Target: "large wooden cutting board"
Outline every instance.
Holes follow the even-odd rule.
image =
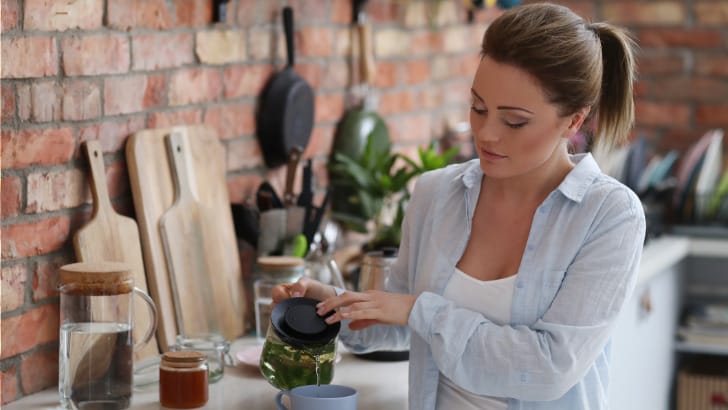
[[[90,185],[93,198],[93,215],[90,221],[74,234],[74,247],[76,258],[82,262],[123,262],[130,266],[133,272],[135,286],[148,293],[138,226],[133,219],[119,214],[112,207],[108,191],[102,150],[98,141],[90,140],[83,143],[83,148],[90,167]],[[135,342],[142,339],[151,324],[147,304],[137,298],[134,302],[134,322],[133,335]],[[146,345],[134,354],[135,362],[150,356],[155,356],[159,354],[159,348],[155,336]]]
[[[223,336],[231,340],[241,335],[244,329],[245,304],[243,294],[240,263],[225,176],[225,152],[214,130],[205,126],[191,126],[160,129],[150,129],[137,132],[129,138],[126,148],[127,161],[136,212],[140,230],[150,292],[160,311],[160,326],[158,334],[162,351],[175,342],[178,332],[163,243],[159,227],[160,217],[172,206],[174,199],[174,183],[164,139],[175,130],[186,130],[194,178],[194,187],[198,195],[200,207],[200,215],[207,261],[216,267],[208,269],[215,279],[211,282],[217,309],[225,309],[226,313],[218,313],[218,320]],[[231,301],[217,304],[217,300]]]

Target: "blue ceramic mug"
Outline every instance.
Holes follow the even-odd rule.
[[[278,392],[275,399],[278,410],[356,410],[357,404],[357,391],[350,387],[338,385],[306,385]],[[281,400],[283,396],[288,396],[291,407],[290,409],[284,406]]]

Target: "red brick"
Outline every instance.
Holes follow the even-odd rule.
[[[694,66],[696,74],[711,76],[709,75],[723,76],[728,77],[728,56],[723,54],[711,55],[705,54],[707,55],[699,55],[695,56],[695,61]]]
[[[112,201],[116,201],[122,198],[130,198],[131,194],[131,188],[129,183],[128,172],[125,160],[119,160],[109,164],[106,170],[106,177],[109,194]]]
[[[728,104],[720,104],[716,105],[699,105],[696,110],[696,123],[705,126],[724,126],[728,127]]]
[[[428,110],[435,109],[440,107],[444,104],[444,100],[442,87],[432,86],[425,88],[421,89],[415,98],[416,102],[416,109],[421,110]]]
[[[79,120],[87,120],[96,118],[101,115],[101,93],[98,84],[94,82],[82,80],[83,81],[68,81],[63,84],[62,111],[63,119],[68,121]]]
[[[108,0],[107,13],[107,25],[112,28],[122,30],[127,30],[139,28],[145,28],[166,30],[170,28],[172,24],[172,17],[169,11],[165,0]]]
[[[380,95],[379,107],[379,111],[382,115],[386,115],[412,111],[415,103],[413,92],[409,91],[392,91],[390,92],[385,92]]]
[[[239,0],[237,7],[237,12],[235,20],[238,25],[245,27],[250,26],[256,23],[256,22],[261,23],[256,18],[257,6],[259,2],[255,0]]]
[[[122,150],[128,137],[135,132],[145,128],[145,115],[141,115],[122,119],[108,120],[80,128],[79,133],[79,143],[89,140],[99,140],[103,153],[113,153]]]
[[[12,175],[4,175],[0,183],[1,185],[2,198],[1,207],[2,219],[3,219],[15,216],[19,214],[21,203],[21,181],[19,177]]]
[[[26,213],[38,213],[76,207],[86,202],[90,199],[87,183],[84,173],[80,170],[75,168],[66,170],[56,171],[36,172],[28,175],[27,188],[27,202],[25,210]]]
[[[10,266],[3,266],[0,274],[2,283],[2,298],[1,302],[2,308],[2,312],[12,311],[23,305],[25,298],[25,284],[27,281],[27,270],[25,264],[17,264]]]
[[[449,105],[454,105],[463,107],[470,103],[471,95],[470,88],[471,90],[471,83],[469,79],[463,79],[461,80],[451,81],[444,84],[446,92],[444,94],[444,104]]]
[[[16,104],[15,87],[11,84],[7,84],[3,83],[0,93],[2,94],[1,111],[0,121],[3,125],[14,122],[15,118],[16,108]]]
[[[398,72],[402,62],[386,62],[380,61],[376,63],[376,74],[374,81],[374,85],[379,88],[391,88],[399,84],[399,77]]]
[[[103,10],[104,4],[103,0],[92,0],[64,2],[58,1],[36,0],[25,0],[24,5],[24,31],[33,30],[48,31],[74,29],[92,30],[100,28],[102,24]]]
[[[60,86],[53,80],[49,81],[37,81],[32,83],[30,87],[30,110],[31,114],[30,119],[34,122],[44,122],[57,121],[61,119],[62,109],[61,99],[63,92]]]
[[[327,57],[332,55],[333,49],[333,31],[331,28],[317,27],[305,27],[296,31],[295,39],[296,41],[296,56],[307,57]]]
[[[225,69],[224,74],[224,94],[225,98],[230,99],[245,96],[256,96],[260,94],[265,83],[272,74],[272,68],[268,65],[254,65],[250,66],[232,66]]]
[[[165,87],[165,75],[134,75],[125,77],[111,77],[106,79],[104,85],[104,111],[105,115],[127,114],[141,111],[161,105],[164,101]]]
[[[638,42],[641,47],[682,47],[701,48],[720,47],[723,42],[721,30],[713,29],[684,29],[672,28],[668,29],[658,28],[648,28],[639,31]]]
[[[431,132],[431,116],[428,114],[416,114],[403,117],[388,122],[391,140],[396,144],[427,144],[432,137]]]
[[[70,239],[70,221],[68,217],[54,217],[50,218],[31,222],[26,222],[5,226],[3,230],[2,257],[3,260],[46,254],[57,250],[64,246],[66,241]]]
[[[327,94],[322,94],[320,93],[315,96],[315,123],[328,122],[334,122],[339,120],[343,114],[344,104],[344,98],[341,93]]]
[[[205,0],[174,0],[174,4],[176,15],[175,25],[179,26],[200,27],[207,26],[212,20],[212,2]]]
[[[639,80],[633,84],[633,93],[634,97],[639,98],[645,97],[648,96],[650,87],[649,86],[649,82],[645,80]]]
[[[62,61],[64,73],[69,76],[111,74],[128,72],[130,65],[130,49],[129,40],[126,35],[118,35],[105,34],[101,35],[75,36],[62,40],[63,57]]]
[[[237,23],[242,26],[250,26],[258,24],[275,24],[282,25],[281,8],[277,1],[267,1],[263,2],[256,0],[240,0],[238,6],[236,18]]]
[[[635,114],[636,122],[640,125],[664,126],[677,127],[688,127],[690,119],[690,107],[685,104],[657,103],[638,100],[635,105]]]
[[[313,130],[309,142],[303,155],[306,158],[326,157],[330,154],[334,139],[335,126],[325,125],[323,126],[316,126]]]
[[[0,324],[2,331],[2,343],[3,349],[0,355],[0,359],[8,358],[27,351],[39,345],[51,342],[57,341],[59,337],[59,308],[58,304],[45,304],[18,316],[4,318]]]
[[[32,110],[31,95],[31,89],[30,84],[22,83],[17,85],[17,98],[16,102],[18,119],[21,123],[24,122],[30,121],[31,114]]]
[[[59,281],[59,267],[73,262],[71,255],[65,254],[60,256],[56,256],[48,260],[41,260],[36,264],[32,281],[32,292],[33,301],[36,302],[49,298],[54,297],[58,295],[57,285]]]
[[[46,388],[57,384],[58,380],[59,363],[57,346],[51,350],[39,350],[24,358],[21,363],[21,382],[23,387],[23,391],[27,394],[38,392]]]
[[[169,68],[174,68],[189,64],[194,63],[193,40],[193,36],[188,33],[157,33],[153,34],[145,34],[132,37],[132,70],[153,70]]]
[[[72,128],[47,128],[43,129],[2,130],[2,169],[15,168],[22,168],[32,165],[52,165],[66,162],[72,157],[75,147]]]
[[[19,391],[18,388],[17,366],[13,364],[7,367],[7,369],[0,372],[0,383],[2,396],[0,398],[0,403],[4,404],[17,400]]]
[[[0,24],[2,32],[6,32],[16,28],[18,25],[18,17],[19,13],[18,0],[3,0],[0,4],[0,14],[1,20]]]
[[[667,133],[659,139],[658,150],[662,152],[666,152],[672,149],[675,149],[682,152],[687,152],[690,147],[693,146],[696,141],[703,136],[707,129],[694,128],[690,130],[678,130],[668,129]]]
[[[229,171],[259,167],[263,165],[263,159],[258,142],[255,138],[248,137],[229,140],[227,144],[227,170]]]
[[[713,2],[698,2],[695,6],[696,19],[699,24],[710,25],[723,25],[728,24],[728,4],[724,1],[717,1]]]
[[[45,36],[31,36],[33,37],[8,38],[1,38],[2,47],[1,60],[5,62],[2,66],[2,78],[23,78],[40,77],[56,75],[58,66],[58,51],[53,37]]]
[[[244,174],[227,178],[227,186],[229,197],[231,203],[244,203],[249,199],[254,199],[259,186],[264,181],[258,174]]]
[[[476,35],[472,35],[472,31],[476,29],[479,34],[480,29],[464,26],[452,26],[444,29],[442,42],[444,51],[448,53],[462,53],[469,52],[473,53],[480,50],[481,38]]]
[[[322,78],[322,67],[317,63],[296,63],[294,69],[312,88],[317,89],[320,87],[320,83]]]
[[[642,53],[638,60],[638,70],[640,75],[661,74],[675,74],[683,72],[684,68],[683,57],[679,55],[671,54]]]
[[[395,2],[390,0],[370,0],[366,6],[367,17],[369,18],[374,22],[391,22],[399,19],[401,11],[399,2]]]
[[[147,126],[150,128],[159,128],[168,127],[176,125],[185,125],[200,124],[202,121],[202,113],[200,109],[184,109],[182,110],[150,113]]]
[[[190,69],[178,71],[172,75],[170,82],[169,93],[169,103],[171,106],[214,101],[220,98],[223,86],[221,72],[213,69]]]
[[[350,82],[350,72],[349,63],[342,61],[334,61],[329,63],[325,64],[319,85],[319,89],[326,90],[340,90],[349,86]]]
[[[728,100],[728,82],[712,78],[698,77],[691,78],[677,77],[663,77],[652,80],[651,94],[657,99],[678,100],[713,101],[724,101]]]
[[[332,15],[331,20],[333,23],[344,24],[350,24],[352,21],[352,2],[345,0],[332,0]]]
[[[603,18],[611,23],[624,24],[647,25],[675,25],[682,24],[687,18],[686,11],[683,3],[678,1],[668,1],[638,2],[623,0],[625,1],[611,1],[604,4],[603,9]]]
[[[228,139],[255,134],[254,106],[249,103],[228,103],[222,105],[212,106],[208,108],[204,116],[204,123],[214,128],[221,139]]]
[[[283,35],[272,33],[269,28],[263,29],[254,26],[249,31],[249,56],[250,60],[270,65],[272,61],[281,62],[287,60],[286,51],[285,40]],[[296,54],[298,57],[298,49]],[[295,45],[298,45],[298,40]]]
[[[330,4],[330,0],[292,0],[287,3],[294,9],[294,23],[296,26],[300,26],[300,21],[306,24],[317,23],[328,23],[331,19],[331,13],[332,5]],[[333,0],[335,4],[337,0]]]
[[[424,83],[428,81],[430,77],[429,60],[417,60],[415,61],[410,61],[406,63],[406,75],[405,77],[407,84],[417,84]]]
[[[442,31],[421,30],[417,32],[413,32],[411,38],[411,43],[410,48],[411,54],[419,56],[423,55],[427,55],[444,50],[444,32]]]

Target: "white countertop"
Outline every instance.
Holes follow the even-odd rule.
[[[408,362],[377,362],[360,359],[348,352],[341,351],[342,360],[335,365],[333,384],[340,384],[354,387],[358,392],[358,410],[407,410],[408,372]],[[226,367],[224,377],[219,381],[210,385],[210,399],[203,409],[210,410],[227,410],[231,409],[250,410],[275,410],[274,398],[278,390],[272,386],[261,376],[258,368],[244,364],[239,364],[234,367]],[[57,388],[52,388],[23,398],[15,402],[1,406],[5,410],[49,410],[61,409]],[[159,404],[158,384],[153,384],[146,387],[134,389],[131,409],[150,410],[166,409]],[[234,342],[231,347],[231,353],[234,357],[236,352],[257,343],[254,338],[244,338]]]
[[[342,361],[336,364],[333,384],[343,384],[357,389],[359,393],[358,409],[363,410],[395,410],[407,408],[407,400],[408,362],[373,362],[360,359],[347,352],[342,352]],[[271,386],[260,374],[258,368],[239,363],[236,367],[226,367],[224,379],[210,386],[210,400],[204,409],[217,410],[237,409],[256,410],[275,410],[274,397],[278,390]],[[644,250],[638,280],[638,285],[646,283],[655,276],[689,256],[728,257],[728,240],[690,238],[675,236],[663,236],[649,241]],[[60,409],[57,388],[51,388],[3,406],[6,410]],[[135,390],[131,408],[136,409],[162,409],[158,401],[158,385],[154,384],[147,387]],[[231,347],[233,357],[237,351],[257,343],[254,338],[246,338],[234,342]]]

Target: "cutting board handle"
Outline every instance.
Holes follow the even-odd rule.
[[[83,143],[86,155],[90,166],[91,174],[90,186],[93,197],[93,215],[96,216],[100,211],[105,212],[115,212],[112,206],[107,186],[103,153],[100,144],[97,140],[88,140]]]
[[[187,134],[185,130],[173,130],[166,140],[167,149],[169,158],[172,162],[171,167],[175,185],[175,203],[183,199],[189,199],[198,202],[198,196],[194,188],[196,183],[193,175],[191,171],[193,165],[189,160],[191,153],[185,154],[189,149],[189,145],[187,142]]]

